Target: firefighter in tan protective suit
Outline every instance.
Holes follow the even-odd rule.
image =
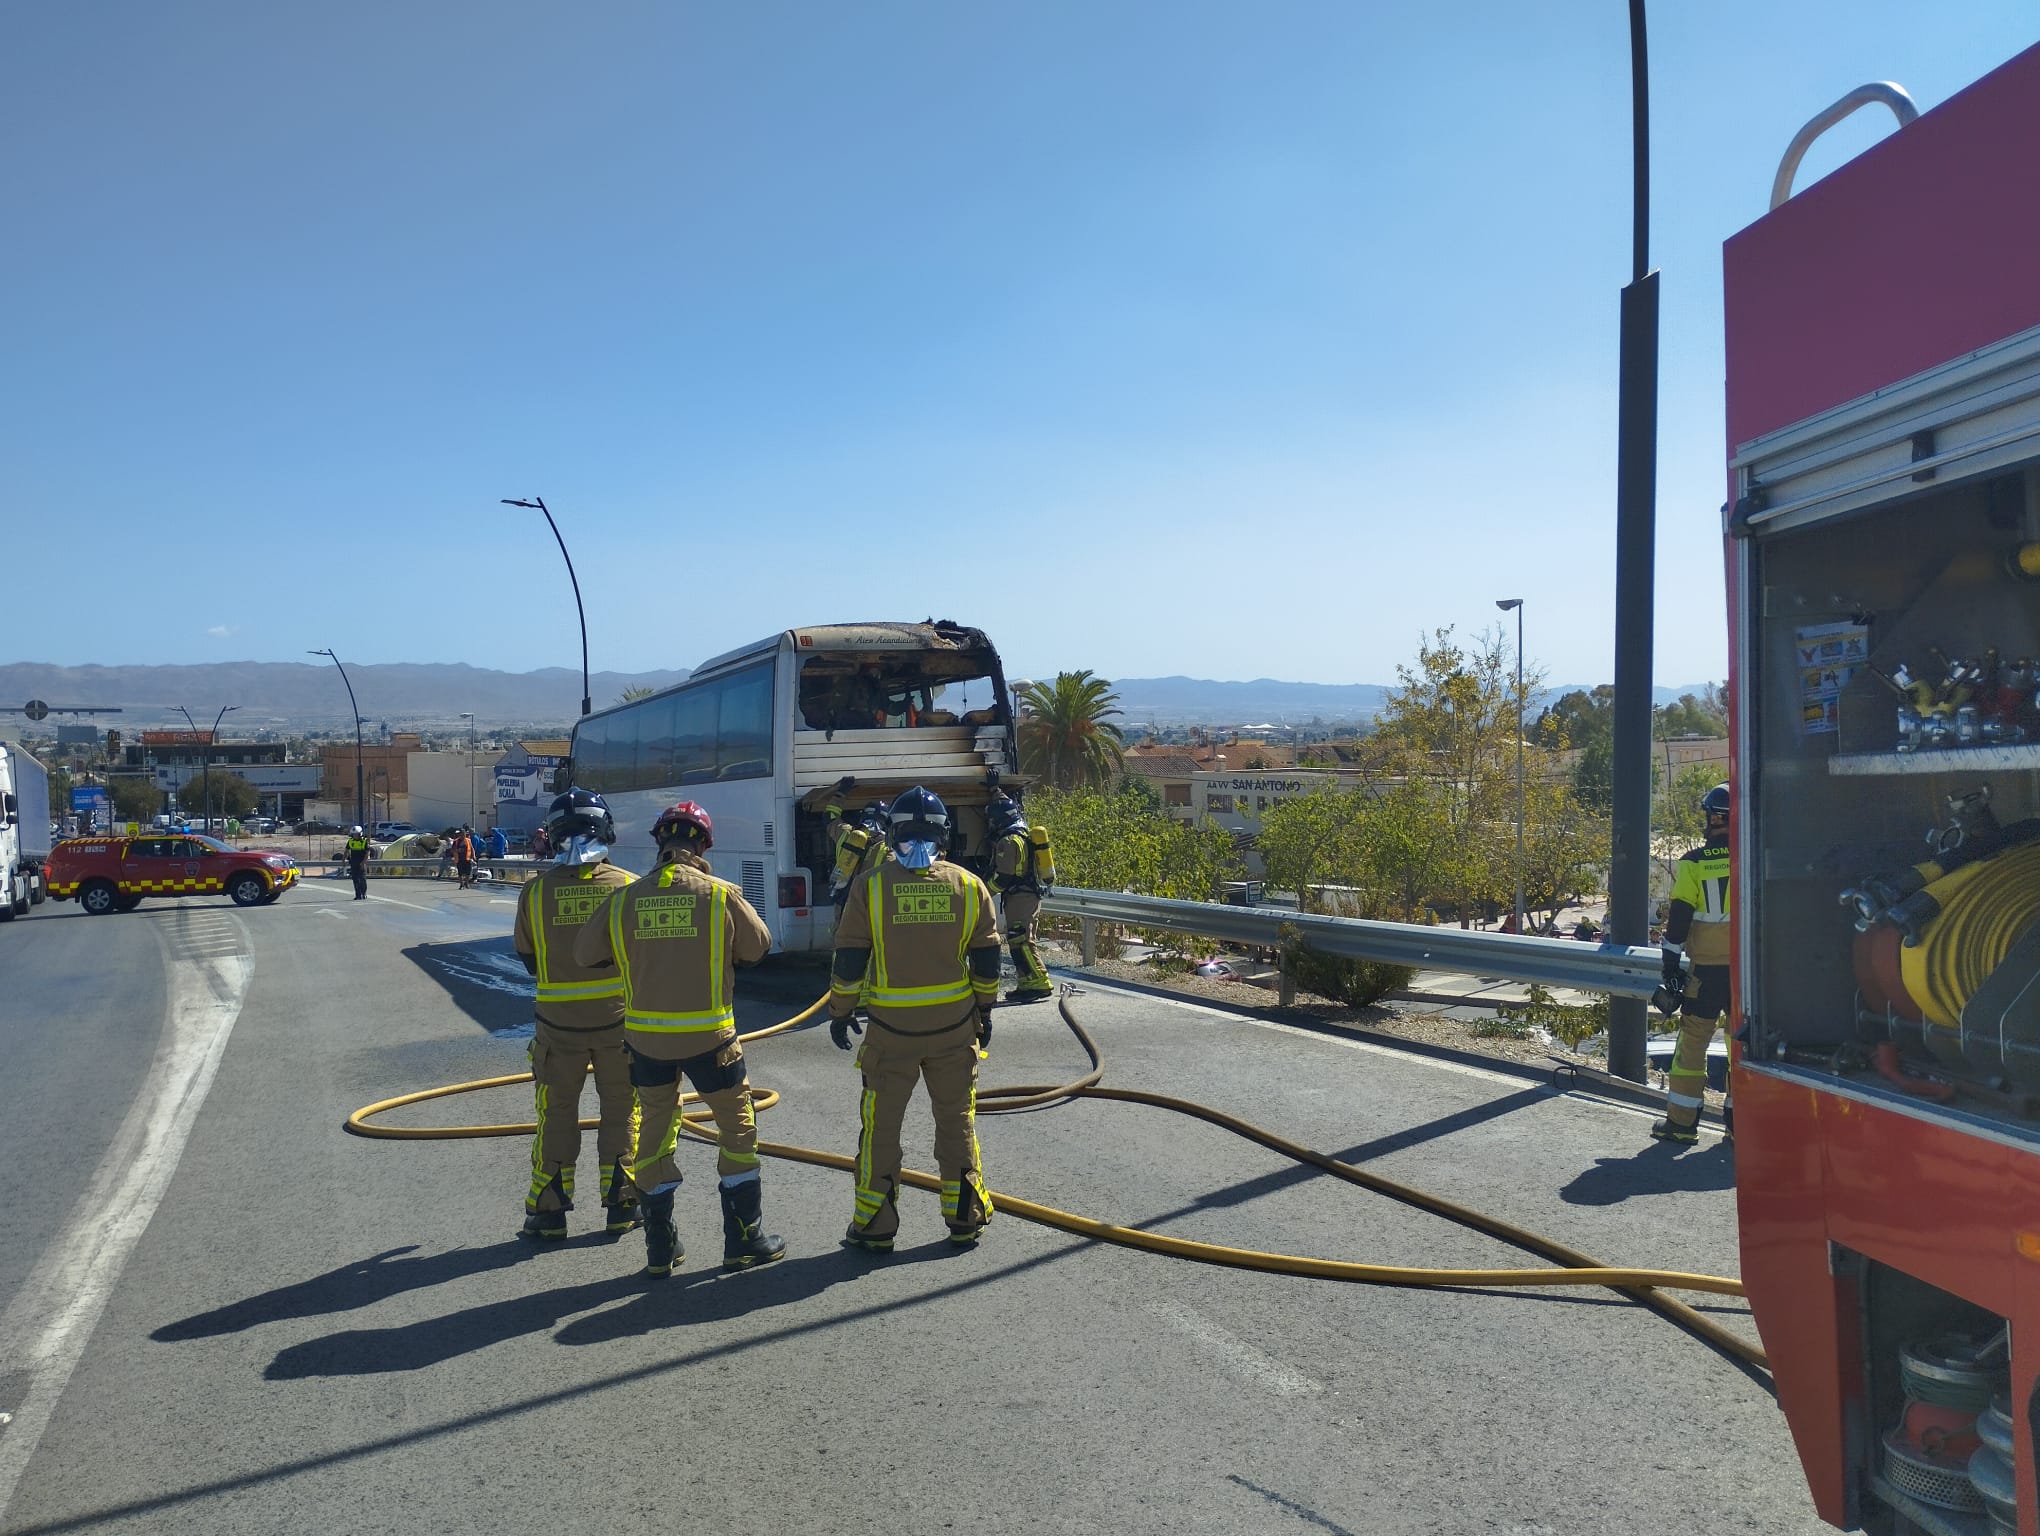
[[[856,823],[845,827],[836,845],[830,897],[839,914],[847,903],[850,892],[859,881],[885,860],[890,851],[888,843],[889,809],[883,802],[874,801],[864,809]]]
[[[1052,861],[1044,868],[1046,838],[1037,839],[1025,821],[1019,804],[1002,792],[995,795],[986,809],[987,827],[992,839],[994,882],[1000,898],[1006,938],[1015,967],[1016,987],[1005,999],[1016,1004],[1052,998],[1054,990],[1033,938],[1032,924],[1054,875]]]
[[[1664,985],[1652,999],[1663,1013],[1680,1013],[1679,1035],[1668,1075],[1667,1114],[1651,1126],[1651,1136],[1666,1141],[1695,1143],[1707,1079],[1707,1050],[1730,1000],[1730,787],[1721,783],[1703,797],[1705,844],[1684,854],[1677,864],[1662,945]]]
[[[761,1181],[754,1114],[734,1011],[734,967],[759,962],[771,948],[770,931],[736,886],[715,877],[703,855],[713,844],[710,815],[694,802],[681,802],[662,813],[652,829],[660,866],[613,895],[601,915],[583,928],[574,948],[578,963],[593,968],[614,964],[622,985],[625,1039],[642,1115],[637,1153],[629,1171],[639,1193],[646,1233],[647,1276],[667,1276],[683,1252],[672,1216],[674,1196],[682,1178],[676,1155],[681,1125],[681,1077],[683,1073],[714,1118],[718,1139],[717,1169],[724,1228],[724,1269],[740,1269],[778,1259],[786,1252],[782,1239],[763,1230]]]
[[[611,814],[600,796],[576,787],[555,798],[545,825],[557,852],[555,865],[526,884],[517,902],[514,948],[537,982],[535,1035],[530,1048],[537,1122],[522,1236],[554,1241],[567,1236],[567,1212],[573,1208],[575,1166],[581,1141],[579,1104],[584,1081],[592,1066],[599,1108],[597,1151],[608,1232],[619,1235],[637,1225],[636,1193],[627,1168],[635,1143],[637,1105],[625,1043],[622,985],[613,967],[590,970],[575,962],[575,943],[581,929],[632,876],[608,860],[615,833]]]
[[[991,1036],[989,1013],[998,999],[1000,954],[991,893],[975,875],[941,858],[951,833],[947,810],[937,796],[918,786],[897,798],[890,809],[890,843],[894,855],[856,883],[837,925],[830,997],[832,1038],[846,1051],[859,1027],[851,1016],[862,998],[872,1026],[857,1057],[863,1080],[854,1216],[843,1241],[848,1245],[889,1252],[897,1231],[902,1119],[916,1084],[926,1080],[935,1122],[942,1210],[953,1244],[975,1243],[993,1214],[975,1131],[975,1083],[980,1052]]]

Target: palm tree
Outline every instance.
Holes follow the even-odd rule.
[[[1084,671],[1059,673],[1052,683],[1027,683],[1021,691],[1018,736],[1022,771],[1060,789],[1106,786],[1121,770],[1124,748],[1122,733],[1107,717],[1119,715],[1118,698],[1109,682]]]
[[[625,689],[618,695],[616,703],[620,705],[637,701],[651,696],[658,690],[650,686],[634,686]]]

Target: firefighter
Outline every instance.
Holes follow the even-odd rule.
[[[542,1240],[564,1239],[573,1202],[575,1168],[581,1141],[579,1106],[584,1080],[592,1067],[598,1104],[597,1152],[607,1232],[619,1235],[638,1225],[637,1194],[627,1167],[635,1145],[637,1106],[624,1039],[622,983],[613,966],[590,970],[576,963],[578,932],[632,876],[609,860],[616,830],[604,799],[577,786],[553,799],[545,822],[557,853],[555,865],[527,883],[518,899],[513,943],[537,984],[535,1034],[530,1050],[537,1123],[531,1151],[532,1176],[525,1202],[524,1236]]]
[[[345,847],[345,859],[354,889],[354,900],[367,899],[367,865],[370,853],[370,843],[361,825],[351,825]]]
[[[1730,787],[1724,783],[1708,791],[1701,801],[1705,824],[1705,844],[1684,854],[1678,862],[1662,942],[1663,986],[1653,999],[1663,1013],[1680,1013],[1679,1035],[1669,1073],[1666,1116],[1652,1124],[1651,1136],[1664,1140],[1689,1143],[1698,1141],[1697,1127],[1707,1075],[1707,1050],[1729,1002],[1730,856],[1729,845]]]
[[[917,1081],[926,1081],[935,1122],[942,1209],[952,1244],[975,1243],[993,1214],[973,1122],[978,1061],[991,1036],[990,1011],[998,1000],[1000,954],[990,892],[978,877],[941,857],[950,836],[950,818],[940,798],[918,785],[897,798],[889,809],[889,836],[892,855],[856,882],[837,924],[830,995],[831,1037],[845,1051],[861,1028],[852,1016],[862,997],[871,1026],[857,1057],[863,1084],[854,1215],[843,1242],[850,1246],[890,1252],[898,1226],[897,1193],[901,1163],[900,1126]]]
[[[761,961],[771,947],[770,931],[736,886],[714,876],[704,855],[713,843],[713,820],[698,804],[684,800],[660,814],[652,829],[659,867],[613,894],[600,918],[583,926],[574,946],[577,964],[593,969],[614,965],[620,976],[631,1081],[638,1092],[642,1118],[631,1178],[640,1194],[647,1249],[646,1275],[668,1275],[683,1252],[671,1212],[682,1175],[677,1160],[683,1073],[712,1114],[717,1128],[719,1189],[724,1227],[723,1268],[734,1270],[776,1260],[786,1252],[780,1236],[765,1233],[754,1113],[734,1012],[734,965]]]
[[[1040,907],[1046,884],[1030,831],[1017,802],[1003,792],[996,793],[986,810],[987,827],[993,841],[994,882],[999,895],[1008,946],[1015,966],[1017,988],[1006,995],[1006,1002],[1022,1003],[1052,998],[1053,988],[1032,936],[1032,922]]]
[[[856,824],[846,828],[837,843],[830,898],[840,915],[854,885],[888,856],[889,807],[883,802],[875,800],[865,807]]]

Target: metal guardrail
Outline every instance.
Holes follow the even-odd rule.
[[[1085,963],[1095,960],[1095,924],[1106,922],[1185,933],[1253,947],[1280,949],[1288,932],[1299,936],[1310,948],[1334,956],[1377,961],[1458,974],[1509,979],[1647,999],[1661,982],[1661,954],[1657,949],[1408,924],[1059,887],[1043,900],[1043,911],[1081,920]]]
[[[404,859],[369,859],[366,871],[370,878],[422,877],[427,871],[454,876],[455,866],[435,857]],[[489,871],[493,879],[507,883],[520,883],[553,866],[550,861],[525,859],[485,859],[474,860],[476,869]],[[345,873],[345,859],[301,859],[296,862],[302,872],[318,871],[323,875]]]

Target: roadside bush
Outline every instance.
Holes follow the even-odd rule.
[[[1338,1001],[1356,1009],[1365,1008],[1389,995],[1407,988],[1416,974],[1413,967],[1326,955],[1307,946],[1293,928],[1283,928],[1283,964],[1299,989]]]
[[[1610,999],[1604,993],[1587,1005],[1559,1004],[1547,988],[1532,982],[1527,1000],[1523,1004],[1507,1005],[1498,1010],[1497,1018],[1520,1023],[1525,1034],[1537,1026],[1547,1030],[1555,1040],[1570,1048],[1608,1029]]]

